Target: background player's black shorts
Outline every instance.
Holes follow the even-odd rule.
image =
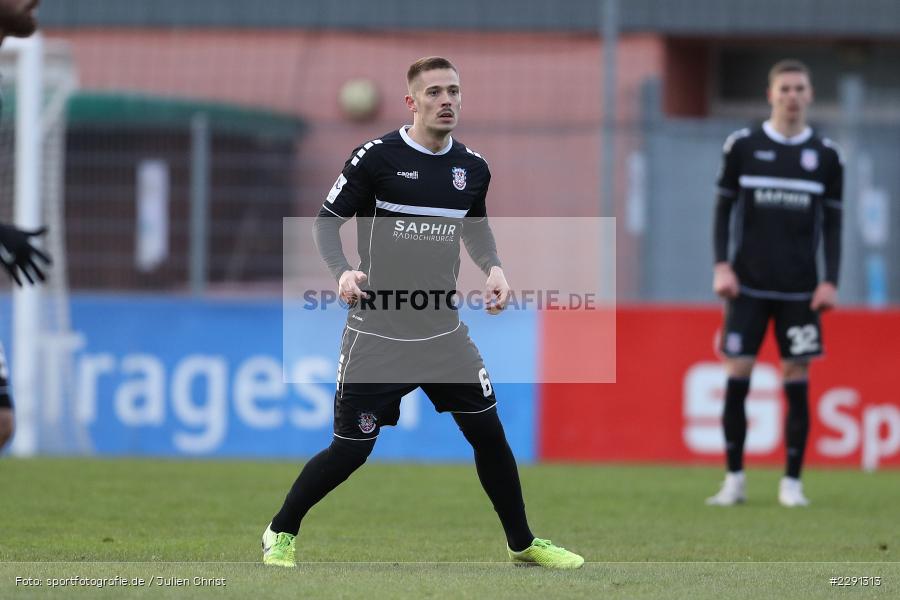
[[[401,397],[421,387],[438,412],[475,413],[486,411],[496,404],[496,398],[481,356],[468,334],[468,328],[463,323],[455,332],[434,340],[416,342],[396,341],[346,330],[342,340],[340,366],[334,405],[334,432],[338,437],[353,439],[370,439],[377,436],[382,426],[395,426],[399,420]],[[397,374],[398,382],[370,381],[373,372]]]
[[[781,356],[784,360],[810,358],[823,354],[823,348],[819,313],[811,309],[809,300],[778,300],[753,297],[742,294],[736,298],[727,302],[725,310],[725,321],[720,343],[720,352],[729,357],[755,357],[762,343],[770,319],[774,320],[776,338]]]

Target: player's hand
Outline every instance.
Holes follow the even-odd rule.
[[[52,263],[50,256],[41,250],[32,245],[32,238],[44,235],[47,230],[46,226],[33,231],[26,231],[10,225],[0,224],[0,263],[17,285],[24,286],[19,274],[24,275],[30,284],[34,284],[36,280],[45,281],[46,277],[43,270]]]
[[[714,268],[713,291],[720,297],[724,299],[733,299],[737,297],[739,292],[739,282],[729,263],[725,262],[721,262],[716,264]]]
[[[826,311],[836,307],[837,291],[835,286],[829,282],[822,282],[817,287],[813,295],[810,306],[815,311]]]
[[[501,312],[506,306],[510,291],[509,285],[502,270],[498,265],[491,268],[486,282],[485,297],[486,309],[488,313],[493,315]]]
[[[339,297],[346,303],[352,305],[362,297],[364,293],[359,286],[367,280],[367,275],[360,271],[352,271],[345,271],[341,276],[339,280],[338,291]]]

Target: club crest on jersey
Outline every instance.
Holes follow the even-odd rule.
[[[458,190],[462,191],[466,186],[466,171],[464,168],[456,167],[451,168],[453,186]]]
[[[800,162],[803,168],[808,171],[814,171],[818,166],[818,154],[816,150],[807,148],[802,150]]]
[[[358,424],[361,431],[366,434],[371,433],[375,429],[377,420],[374,414],[366,412],[359,414]]]

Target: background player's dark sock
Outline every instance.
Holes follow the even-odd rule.
[[[309,509],[345,480],[364,463],[374,447],[376,440],[357,441],[333,438],[332,444],[307,462],[286,497],[281,509],[272,520],[271,528],[275,532],[287,532],[297,536],[301,521]]]
[[[530,545],[534,538],[528,526],[516,462],[508,443],[495,406],[489,410],[482,413],[470,414],[453,414],[454,419],[467,440],[473,447],[478,476],[500,519],[506,535],[509,547],[516,551],[521,551]]]
[[[726,444],[727,467],[729,472],[743,471],[743,451],[747,428],[747,423],[745,409],[745,401],[749,390],[750,378],[728,378],[726,386],[724,410],[722,419]]]
[[[808,380],[795,380],[784,382],[784,389],[788,404],[788,412],[785,424],[785,435],[787,459],[786,464],[786,476],[799,479],[800,475],[809,428],[808,397]]]

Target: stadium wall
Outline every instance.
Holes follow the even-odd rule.
[[[390,31],[378,32],[328,30],[81,28],[46,31],[46,36],[65,40],[71,48],[83,90],[126,91],[197,100],[212,100],[300,116],[308,126],[298,158],[296,216],[312,216],[353,147],[410,121],[403,101],[406,67],[418,57],[431,54],[447,55],[459,66],[466,91],[459,138],[487,158],[493,171],[492,214],[502,216],[596,216],[599,212],[599,130],[602,114],[602,42],[596,35],[565,32]],[[627,34],[620,39],[617,105],[621,121],[638,118],[642,83],[664,71],[664,38],[651,34]],[[362,76],[375,82],[381,97],[381,108],[375,120],[357,124],[344,118],[337,100],[343,82]],[[538,156],[546,169],[534,169]],[[553,170],[552,179],[541,174]]]
[[[379,137],[411,120],[402,99],[405,93],[405,70],[415,58],[434,53],[450,57],[460,68],[465,91],[459,138],[486,158],[493,172],[489,209],[492,216],[598,216],[601,211],[600,192],[601,136],[603,112],[603,43],[594,32],[386,31],[271,29],[123,28],[48,29],[45,35],[65,41],[71,49],[82,89],[103,92],[128,92],[265,109],[302,118],[307,127],[296,153],[291,216],[314,216],[350,151],[362,142]],[[623,33],[617,51],[616,118],[621,125],[639,122],[645,83],[664,76],[666,39],[653,33]],[[338,101],[341,85],[359,76],[371,80],[378,88],[382,105],[374,119],[360,124],[343,116]],[[639,242],[633,234],[619,231],[618,291],[625,297],[634,297],[638,289]],[[616,160],[620,164],[640,146],[638,131],[616,137]],[[624,214],[627,174],[618,168],[613,186],[619,214]]]

